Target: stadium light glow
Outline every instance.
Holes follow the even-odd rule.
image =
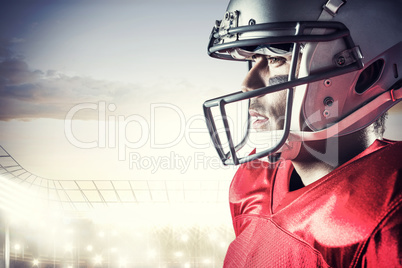
[[[120,259],[119,263],[120,265],[120,267],[125,267],[127,264],[127,260],[125,259]]]
[[[187,234],[183,234],[181,237],[181,239],[183,242],[187,242],[189,238]]]
[[[97,264],[102,264],[103,259],[102,256],[98,255],[96,255],[94,259],[94,263]]]
[[[119,202],[97,201],[88,194],[86,199],[73,199],[80,194],[74,187],[90,193],[90,184],[98,185],[96,181],[89,183],[57,181],[36,179],[34,184],[19,184],[14,180],[0,174],[0,219],[4,215],[7,223],[10,224],[11,242],[11,254],[29,266],[37,268],[46,266],[45,262],[52,262],[65,268],[76,268],[75,259],[84,260],[92,267],[102,267],[108,262],[111,267],[121,268],[136,267],[143,265],[150,265],[161,268],[168,267],[168,263],[174,263],[181,267],[189,268],[199,266],[208,267],[219,262],[223,251],[219,247],[222,240],[228,239],[224,246],[229,245],[228,231],[221,232],[228,224],[231,228],[230,211],[226,209],[226,204],[204,201],[199,196],[198,182],[186,190],[185,183],[179,182],[177,190],[186,198],[178,200],[174,198],[164,201],[154,203],[154,199],[144,203],[140,199],[126,203],[123,199]],[[169,196],[171,188],[163,184],[159,191]],[[123,190],[117,182],[113,182],[116,193]],[[158,184],[150,182],[148,191],[152,192]],[[200,243],[207,248],[201,252],[197,250]],[[100,194],[111,190],[99,187]],[[31,240],[36,242],[34,247],[30,247]],[[133,258],[129,252],[138,252]],[[51,191],[61,195],[50,195]],[[137,188],[137,184],[127,184]],[[42,255],[37,255],[37,248]],[[131,190],[137,194],[138,189]],[[203,260],[207,255],[210,259]],[[38,259],[33,260],[32,255]]]
[[[174,253],[175,257],[178,257],[179,258],[183,256],[183,252],[179,251]]]
[[[155,250],[149,250],[147,255],[149,256],[147,257],[152,259],[156,257],[156,255],[157,255]]]
[[[33,191],[23,187],[8,179],[0,176],[0,208],[3,208],[8,214],[11,218],[17,221],[21,219],[30,220],[31,222],[40,223],[49,217],[48,213],[46,203],[35,195]]]
[[[203,262],[205,264],[211,264],[211,260],[208,258],[206,259],[204,259]]]
[[[155,204],[127,205],[119,207],[118,206],[111,208],[98,208],[90,211],[87,215],[97,224],[108,224],[118,226],[115,228],[128,227],[134,228],[139,227],[147,227],[153,225],[159,226],[162,225],[181,225],[185,226],[215,224],[231,224],[230,212],[227,210],[225,205],[219,206],[215,204],[201,203],[168,203],[164,204],[158,203],[160,204]],[[142,215],[142,217],[138,217],[137,215]]]
[[[73,249],[73,245],[71,244],[67,244],[65,247],[65,251],[67,252],[71,252]]]
[[[217,237],[215,233],[211,233],[208,235],[210,240],[213,241],[215,241]]]

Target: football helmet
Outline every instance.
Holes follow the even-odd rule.
[[[321,140],[353,133],[368,126],[402,98],[402,45],[402,17],[399,13],[402,9],[402,1],[398,0],[324,0],[231,0],[222,20],[216,21],[211,34],[208,46],[208,54],[213,58],[247,62],[251,70],[255,55],[292,55],[292,60],[287,80],[245,92],[241,91],[208,100],[204,103],[203,107],[209,133],[216,149],[224,164],[239,164],[267,156],[291,159],[297,157],[302,141]],[[276,131],[277,139],[251,154],[241,155],[237,152],[250,140],[250,115],[241,138],[236,141],[233,137],[234,130],[227,112],[228,106],[234,104],[274,93],[282,90],[286,91],[286,106],[283,123],[283,129]],[[269,131],[258,132],[258,137],[270,136]],[[217,118],[221,121],[224,131],[219,130]]]

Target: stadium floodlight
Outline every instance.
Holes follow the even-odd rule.
[[[39,264],[39,260],[38,259],[34,259],[33,262],[33,267],[35,267],[36,265],[36,268]]]
[[[89,245],[86,247],[87,251],[91,252],[93,250],[93,246],[91,245]]]

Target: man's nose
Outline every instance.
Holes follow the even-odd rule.
[[[260,60],[256,62],[252,68],[250,69],[242,83],[241,87],[241,91],[246,92],[267,86],[265,81],[268,81],[268,77],[269,72],[268,72],[266,64],[264,63],[264,59],[260,59]]]

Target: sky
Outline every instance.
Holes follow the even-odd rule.
[[[221,19],[227,4],[227,0],[186,1],[182,0],[164,1],[160,0],[140,1],[105,1],[17,0],[2,2],[0,10],[0,130],[0,144],[25,168],[36,175],[50,179],[92,180],[97,179],[115,180],[120,179],[231,179],[236,168],[221,165],[207,134],[202,113],[202,104],[205,100],[237,91],[246,71],[244,64],[216,60],[208,57],[206,52],[209,35],[216,19]],[[385,137],[402,139],[400,129],[400,108],[390,112],[388,129]]]
[[[236,91],[247,66],[217,61],[208,57],[206,51],[209,35],[215,20],[221,18],[227,1],[78,1],[15,1],[3,2],[0,12],[1,21],[0,28],[0,73],[6,86],[2,89],[0,99],[0,144],[24,167],[38,176],[53,179],[163,179],[168,178],[183,179],[190,178],[201,179],[209,176],[230,178],[234,169],[221,166],[206,131],[202,111],[202,103],[207,99]],[[230,80],[224,78],[228,75],[233,76]]]

